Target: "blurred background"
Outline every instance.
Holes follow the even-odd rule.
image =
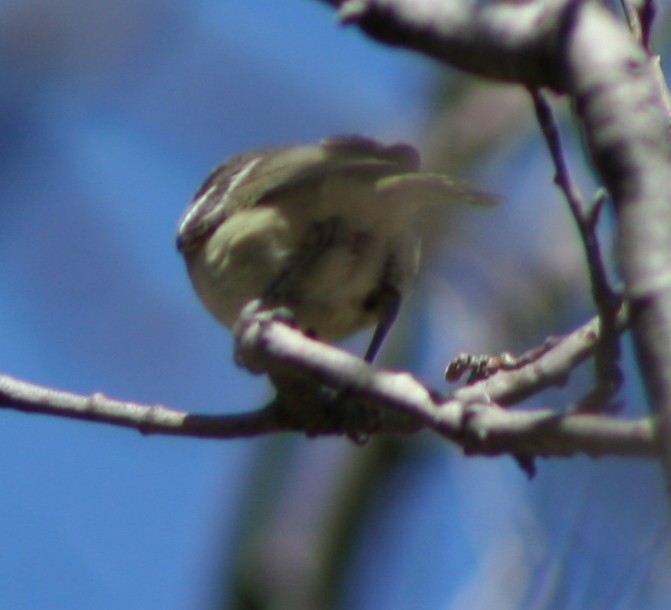
[[[41,384],[207,413],[235,412],[260,407],[271,395],[267,382],[233,366],[230,334],[211,319],[194,296],[174,244],[176,221],[209,169],[230,155],[256,146],[312,141],[334,133],[364,133],[387,141],[407,140],[423,148],[427,167],[446,171],[505,198],[499,208],[432,210],[424,220],[428,256],[423,273],[379,364],[409,370],[441,392],[450,389],[441,377],[445,363],[459,352],[524,351],[551,335],[566,332],[593,316],[581,247],[564,203],[552,183],[552,171],[525,92],[463,76],[410,53],[381,46],[335,24],[333,12],[314,0],[275,1],[177,0],[1,0],[0,5],[0,370]],[[536,479],[529,481],[511,458],[464,458],[459,450],[429,433],[410,439],[378,438],[359,448],[344,439],[305,439],[294,434],[237,442],[149,437],[124,429],[4,411],[0,415],[0,606],[15,609],[301,609],[667,609],[671,598],[669,507],[657,465],[640,460],[571,458],[539,461]],[[595,186],[563,101],[556,100],[573,174],[589,197]],[[576,371],[567,387],[547,392],[530,403],[563,407],[590,388],[590,364]],[[625,338],[624,415],[638,416],[645,411],[629,346]],[[671,38],[669,11],[661,10],[652,40],[662,53]],[[601,222],[605,253],[610,257],[610,218]],[[366,334],[345,343],[347,348],[362,354]]]

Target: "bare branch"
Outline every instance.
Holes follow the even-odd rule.
[[[572,179],[563,152],[559,131],[551,107],[541,92],[537,90],[530,90],[537,118],[555,166],[555,182],[563,192],[575,221],[584,247],[592,290],[592,295],[601,320],[601,339],[595,354],[595,365],[597,376],[597,387],[581,402],[586,410],[600,410],[620,388],[623,376],[619,364],[620,353],[619,336],[616,319],[621,305],[621,298],[611,289],[604,264],[596,231],[596,225],[603,198],[596,200],[589,210],[577,186]]]
[[[521,396],[535,384],[544,387],[568,374],[567,370],[560,371],[560,363],[569,366],[587,356],[598,338],[598,322],[594,321],[558,343],[556,354],[548,352],[543,363],[536,362],[519,371],[499,373],[490,379],[457,391],[453,397],[444,397],[424,386],[408,373],[396,373],[377,370],[354,356],[336,348],[307,338],[299,332],[274,320],[249,320],[239,333],[238,354],[240,359],[255,370],[266,371],[274,377],[298,378],[336,388],[347,388],[349,397],[367,406],[412,414],[426,427],[431,428],[464,447],[469,453],[494,454],[508,452],[520,455],[568,455],[579,452],[597,455],[612,453],[623,455],[653,455],[656,451],[652,423],[648,420],[627,421],[607,416],[560,414],[550,409],[531,411],[510,411],[501,408],[490,400]],[[520,381],[520,389],[511,387],[516,381]]]
[[[532,387],[543,387],[566,373],[559,365],[570,367],[590,353],[598,334],[598,322],[594,321],[564,339],[540,361],[518,371],[501,373],[483,382],[458,390],[453,397],[445,397],[423,385],[409,374],[377,370],[360,359],[335,347],[313,340],[277,321],[253,319],[242,328],[239,338],[238,356],[255,370],[265,370],[275,379],[302,380],[307,388],[321,384],[339,390],[346,389],[348,400],[400,416],[382,420],[376,432],[413,433],[423,428],[430,428],[460,445],[469,453],[492,455],[511,453],[517,455],[566,456],[580,452],[594,456],[611,454],[618,455],[652,456],[659,450],[651,420],[626,420],[600,415],[559,414],[551,409],[528,411],[508,411],[491,402],[492,395],[502,401],[521,396]],[[243,438],[284,431],[306,431],[310,436],[348,432],[332,419],[315,417],[316,400],[289,407],[278,400],[256,412],[231,415],[195,415],[158,405],[147,405],[111,399],[99,394],[87,396],[46,388],[0,374],[0,406],[25,412],[46,414],[131,428],[143,433],[226,439]],[[321,405],[329,411],[342,407],[337,401]]]
[[[461,403],[449,402],[440,406],[441,410],[435,425],[436,429],[462,445],[468,454],[497,455],[511,452],[515,457],[524,456],[569,456],[579,453],[584,453],[592,457],[608,455],[654,457],[659,454],[659,444],[654,437],[654,427],[650,419],[626,420],[600,415],[576,414],[559,414],[551,409],[540,409],[532,411],[513,411],[498,409],[487,404],[474,404],[466,407]]]
[[[548,62],[548,52],[555,43],[554,36],[561,27],[569,3],[564,0],[543,0],[527,3],[498,2],[494,3],[466,2],[459,0],[323,0],[338,9],[344,24],[356,24],[373,38],[392,45],[408,47],[467,71],[498,80],[523,83],[535,87],[546,86],[561,90],[562,72],[561,68]]]
[[[559,377],[567,377],[567,370],[559,371],[559,363],[573,363],[586,357],[598,336],[598,322],[594,321],[559,343],[556,354],[547,357],[546,363],[535,363],[524,370],[504,373],[458,391],[451,397],[443,397],[420,383],[409,374],[379,371],[354,356],[336,348],[307,338],[299,332],[276,322],[267,319],[249,321],[239,335],[238,353],[245,363],[274,376],[314,380],[333,388],[346,388],[352,399],[370,407],[388,409],[413,414],[427,427],[436,431],[464,447],[469,453],[496,454],[506,452],[522,455],[569,455],[579,451],[594,455],[609,453],[632,455],[653,455],[656,450],[652,425],[649,420],[630,421],[604,416],[560,414],[550,409],[531,411],[507,411],[490,402],[492,398],[506,398],[548,385]],[[505,385],[516,377],[521,380],[519,390]]]
[[[650,38],[652,26],[656,12],[656,8],[653,0],[621,0],[622,7],[625,13],[630,30],[636,39],[648,53],[652,53],[650,45]]]
[[[633,337],[651,408],[660,415],[661,437],[664,443],[664,458],[667,480],[671,482],[671,247],[671,207],[668,202],[671,191],[671,147],[669,143],[669,117],[655,77],[655,65],[620,24],[592,19],[596,6],[588,2],[581,13],[581,27],[574,28],[567,47],[567,65],[576,111],[584,127],[587,141],[596,165],[613,200],[618,218],[618,250],[625,286],[625,296],[630,300]],[[600,47],[603,39],[614,43]]]
[[[661,65],[661,57],[653,51],[650,40],[653,22],[657,12],[654,0],[620,0],[632,34],[649,56],[655,80],[668,120],[671,121],[671,95],[667,87],[664,72]]]
[[[524,360],[525,364],[511,370],[501,369],[495,374],[483,380],[464,387],[455,392],[455,397],[463,401],[475,400],[484,395],[501,405],[512,405],[528,398],[542,390],[552,386],[561,386],[566,382],[571,371],[594,354],[601,338],[601,320],[597,317],[565,336],[552,338],[550,349],[532,350],[540,355]],[[617,318],[617,331],[622,332],[627,326],[627,308],[622,307]]]
[[[28,413],[46,414],[86,421],[103,423],[135,429],[144,434],[155,434],[216,438],[243,438],[281,431],[286,429],[277,419],[272,409],[248,413],[215,416],[191,414],[159,405],[148,405],[112,399],[100,394],[84,395],[53,389],[23,381],[7,375],[0,375],[0,406]]]
[[[618,301],[610,287],[599,245],[595,232],[596,213],[589,209],[579,189],[572,179],[563,152],[559,130],[550,105],[543,94],[537,90],[530,90],[537,118],[548,147],[552,159],[555,166],[555,182],[564,195],[574,218],[585,248],[594,299],[599,308],[606,306],[611,306]]]
[[[632,300],[632,325],[651,401],[662,412],[661,427],[668,469],[671,473],[671,249],[671,206],[667,205],[671,187],[671,148],[668,141],[669,117],[654,75],[654,63],[612,13],[598,3],[569,0],[541,0],[531,3],[482,3],[459,0],[326,0],[343,10],[344,18],[380,40],[412,48],[466,70],[496,79],[519,82],[531,88],[548,87],[571,96],[586,135],[592,156],[618,211],[621,237],[619,247],[628,298]],[[569,338],[525,368],[503,371],[446,399],[406,374],[378,371],[351,355],[312,340],[275,321],[248,324],[241,333],[238,354],[248,366],[268,372],[274,380],[304,380],[306,384],[322,383],[332,388],[347,388],[347,397],[376,408],[393,410],[413,417],[399,422],[397,432],[429,427],[464,446],[469,451],[489,454],[510,451],[519,455],[566,455],[580,450],[592,454],[654,455],[659,448],[651,420],[629,421],[598,415],[561,415],[551,411],[506,411],[489,401],[513,401],[544,384],[556,382],[574,366],[562,369],[562,348],[567,362],[591,352],[591,329],[574,350]],[[0,377],[0,404],[22,410],[110,423],[146,432],[230,438],[299,428],[300,409],[289,409],[276,403],[256,413],[216,417],[189,415],[166,408],[111,400],[98,395],[87,397],[40,388],[6,377]],[[312,423],[309,433],[321,433]],[[327,433],[337,433],[330,421]]]
[[[536,88],[544,85],[570,96],[584,132],[593,161],[613,201],[618,218],[618,251],[625,287],[625,295],[631,302],[632,335],[650,403],[660,416],[667,483],[671,487],[671,247],[671,206],[668,199],[671,192],[671,120],[665,84],[660,83],[658,62],[649,56],[624,24],[601,3],[570,0],[541,0],[531,3],[482,3],[457,0],[357,0],[360,6],[353,21],[373,37],[391,44],[406,46],[471,72]],[[325,0],[337,7],[347,4],[341,0]]]

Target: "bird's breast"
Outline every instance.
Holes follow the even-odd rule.
[[[376,231],[368,224],[336,215],[329,217],[323,215],[317,223],[309,213],[297,213],[294,208],[286,209],[276,206],[259,206],[244,210],[239,210],[221,225],[199,251],[189,254],[188,266],[194,286],[211,313],[229,328],[234,325],[242,308],[252,299],[263,298],[272,306],[283,305],[291,309],[299,326],[326,339],[338,339],[377,322],[380,313],[369,308],[370,297],[385,283],[396,287],[402,295],[414,277],[417,263],[418,241],[410,229],[393,233]]]

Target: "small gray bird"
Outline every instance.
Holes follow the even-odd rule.
[[[459,201],[470,203],[493,203],[494,198],[458,184],[441,175],[421,172],[418,150],[407,144],[385,145],[373,139],[359,136],[336,136],[316,144],[263,149],[235,156],[212,172],[190,202],[178,226],[177,246],[185,259],[193,287],[210,312],[227,327],[233,328],[244,306],[257,299],[262,309],[285,307],[291,311],[299,328],[328,340],[337,340],[368,326],[378,325],[364,359],[372,361],[395,319],[403,296],[410,290],[420,261],[420,240],[412,221],[421,206]]]

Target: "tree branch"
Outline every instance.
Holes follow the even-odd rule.
[[[269,373],[278,385],[321,384],[344,392],[347,399],[404,416],[376,423],[374,430],[405,433],[428,427],[463,446],[468,452],[487,454],[510,452],[519,455],[568,455],[574,452],[650,456],[662,448],[671,474],[671,270],[671,206],[667,205],[671,186],[671,147],[668,140],[669,121],[650,59],[616,18],[600,4],[573,0],[541,0],[531,3],[484,3],[449,0],[325,0],[341,9],[344,20],[391,44],[406,46],[483,76],[521,83],[531,88],[546,86],[571,96],[596,165],[617,208],[620,230],[619,250],[627,294],[632,303],[632,320],[635,340],[651,403],[661,414],[659,438],[652,420],[627,421],[602,415],[558,414],[551,410],[509,411],[493,402],[510,403],[568,375],[575,362],[593,353],[594,328],[581,328],[527,366],[500,373],[445,398],[405,373],[383,372],[342,351],[310,339],[276,321],[252,322],[242,329],[237,353],[246,365]],[[300,405],[287,405],[281,399],[254,413],[217,416],[191,415],[168,408],[113,400],[99,394],[84,396],[44,388],[0,375],[0,405],[28,412],[43,413],[134,428],[142,432],[217,438],[237,438],[301,428],[314,435],[347,432],[336,419],[306,416],[302,424]],[[307,400],[305,414],[320,403]],[[338,411],[338,399],[327,410]]]
[[[611,289],[602,256],[596,229],[598,217],[606,195],[599,196],[589,209],[577,186],[573,181],[563,154],[560,135],[551,107],[542,93],[536,90],[530,90],[537,118],[555,166],[555,182],[563,192],[577,226],[585,251],[593,298],[599,314],[602,331],[599,346],[595,353],[595,365],[597,381],[596,387],[582,400],[582,408],[586,410],[597,410],[604,409],[611,398],[621,387],[623,376],[619,364],[620,354],[619,333],[617,327],[617,317],[622,299]]]
[[[552,337],[548,339],[550,348],[530,350],[541,355],[520,359],[524,364],[511,369],[501,368],[497,373],[477,382],[459,389],[454,396],[463,401],[474,400],[482,396],[487,396],[492,400],[503,405],[512,405],[522,401],[551,386],[561,386],[565,384],[572,370],[593,355],[597,349],[602,336],[602,323],[599,317],[595,318],[563,337]],[[627,327],[627,308],[622,306],[616,319],[616,331],[622,333]]]
[[[639,364],[652,410],[659,414],[667,485],[671,489],[671,247],[671,204],[671,145],[669,138],[671,124],[664,87],[659,87],[657,65],[622,22],[601,3],[570,0],[541,0],[531,3],[485,3],[448,0],[324,0],[342,10],[355,4],[358,10],[350,10],[345,22],[355,23],[373,37],[393,45],[408,47],[476,74],[519,83],[531,88],[546,86],[570,96],[584,132],[593,161],[613,201],[618,219],[618,253],[627,296],[631,303],[632,331]]]
[[[625,285],[625,294],[630,301],[633,338],[651,409],[659,414],[667,483],[671,486],[671,247],[671,207],[668,202],[671,191],[671,146],[669,140],[669,117],[655,78],[655,66],[622,25],[612,20],[601,18],[597,5],[586,3],[567,41],[566,54],[568,84],[595,163],[613,200],[618,218],[618,252]]]
[[[28,413],[42,414],[108,424],[134,429],[144,434],[154,434],[214,438],[242,438],[286,430],[271,409],[239,414],[214,416],[192,414],[159,405],[148,405],[109,398],[100,393],[84,395],[49,388],[17,379],[8,375],[0,375],[0,406]]]
[[[322,0],[338,9],[341,21],[346,24],[356,24],[371,37],[390,45],[410,48],[466,71],[497,80],[526,83],[530,87],[546,86],[561,89],[562,73],[560,67],[548,62],[556,33],[567,7],[567,0],[542,0],[526,3],[494,2],[487,3],[459,0]]]
[[[497,455],[505,452],[519,455],[566,456],[574,454],[653,456],[659,451],[651,419],[627,420],[600,415],[559,414],[551,409],[516,411],[503,409],[491,400],[512,401],[566,377],[570,369],[590,354],[598,337],[598,321],[594,320],[560,340],[537,361],[515,371],[503,371],[486,380],[459,390],[452,396],[444,396],[423,385],[409,374],[378,370],[347,352],[312,339],[278,321],[252,319],[240,330],[238,357],[256,371],[265,371],[275,379],[297,381],[314,390],[321,384],[340,391],[345,387],[347,399],[371,408],[396,413],[399,417],[381,418],[376,429],[362,431],[406,434],[429,428],[460,445],[470,454]],[[324,393],[315,392],[317,399],[288,407],[279,398],[259,411],[232,415],[195,415],[158,405],[147,405],[111,399],[99,394],[88,396],[50,389],[0,374],[0,406],[17,410],[109,424],[138,430],[142,433],[226,439],[244,438],[285,431],[305,431],[312,436],[352,432],[332,417],[314,417],[319,401],[327,413],[341,409],[339,401],[323,403]]]
[[[460,445],[470,454],[496,455],[504,452],[516,455],[566,456],[581,452],[594,456],[607,454],[653,456],[659,449],[652,422],[646,419],[630,421],[600,415],[560,414],[550,408],[531,411],[513,411],[504,409],[492,401],[521,397],[566,377],[573,366],[592,353],[599,339],[598,320],[594,320],[561,340],[538,360],[517,371],[503,371],[486,380],[459,390],[451,397],[445,397],[424,386],[409,374],[377,370],[357,357],[334,347],[308,338],[298,331],[276,321],[253,318],[239,329],[237,354],[240,362],[258,372],[267,372],[271,377],[296,378],[338,389],[345,388],[349,397],[367,406],[413,415],[422,427],[430,428]]]

